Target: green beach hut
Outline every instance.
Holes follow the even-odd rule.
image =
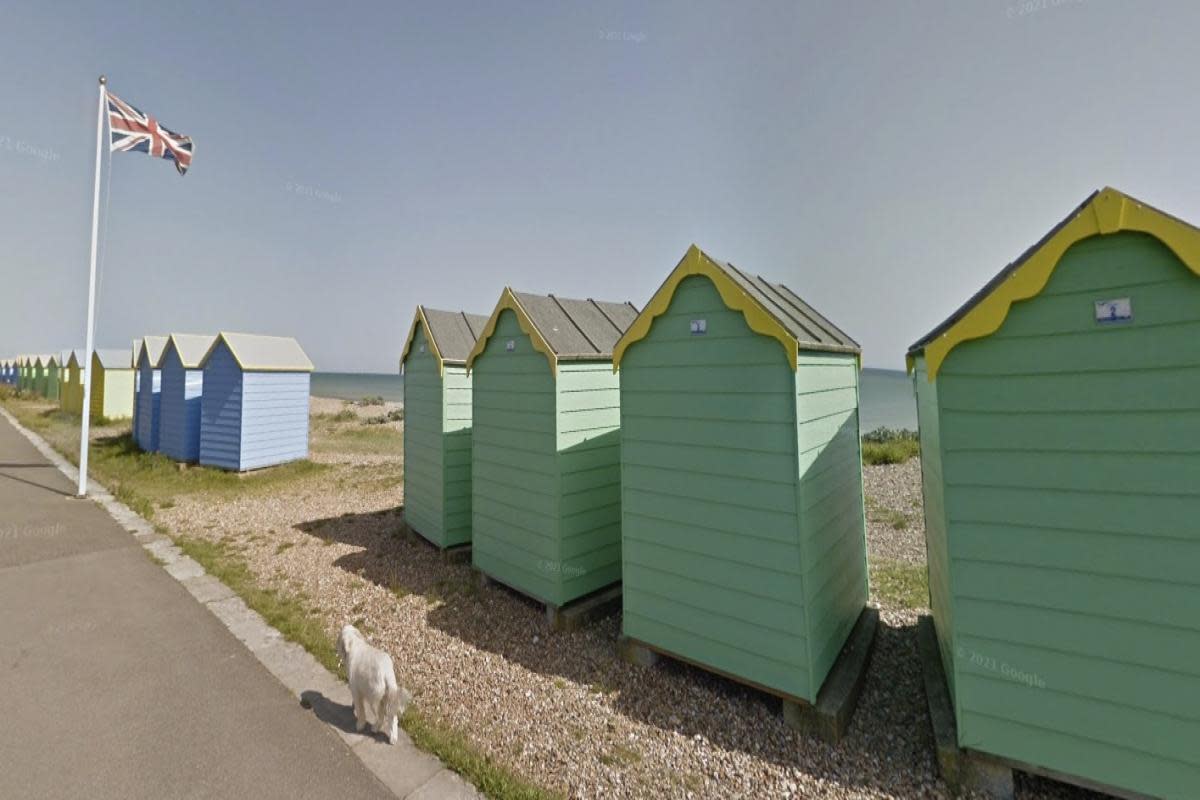
[[[466,370],[466,360],[486,323],[487,316],[431,309],[418,305],[399,363],[403,374],[404,514],[408,527],[442,549],[471,542],[471,461],[472,381]]]
[[[18,356],[19,373],[18,388],[23,391],[32,391],[34,382],[34,370],[33,363],[34,357],[27,355]]]
[[[801,704],[813,704],[827,676],[864,611],[868,596],[858,405],[859,345],[787,288],[712,258],[693,244],[613,350],[620,377],[623,589],[623,634],[629,642],[687,661]]]
[[[62,378],[62,362],[60,354],[54,354],[49,356],[43,366],[44,398],[58,403],[60,396],[60,390]]]
[[[638,313],[632,304],[569,299],[505,290],[466,361],[473,382],[472,477],[473,566],[488,576],[546,604],[550,611],[621,580],[618,380],[611,363],[611,349]]]
[[[919,410],[932,621],[937,645],[928,663],[941,667],[953,712],[958,746],[1002,764],[1128,795],[1194,799],[1200,789],[1200,439],[1200,230],[1108,187],[1094,194],[908,352]]]
[[[55,369],[55,356],[48,354],[44,354],[33,357],[33,392],[44,398],[50,398],[51,374]]]

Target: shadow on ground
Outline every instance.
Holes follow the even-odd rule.
[[[369,736],[381,742],[387,742],[386,737],[369,728],[362,731],[357,730],[352,706],[338,703],[324,696],[321,692],[314,690],[307,690],[302,692],[300,701],[303,708],[310,709],[319,720],[346,733],[356,733],[363,736]]]
[[[427,616],[428,624],[481,650],[497,654],[536,673],[574,683],[607,698],[614,711],[630,719],[687,737],[700,736],[718,746],[871,792],[904,795],[904,787],[924,786],[931,797],[946,797],[946,789],[936,776],[931,729],[926,707],[914,624],[881,622],[863,693],[847,737],[837,747],[803,736],[784,725],[778,698],[668,658],[651,668],[636,667],[617,658],[616,641],[621,628],[618,612],[575,632],[548,632],[542,605],[498,584],[481,588],[469,564],[448,563],[442,552],[419,536],[407,536],[402,507],[368,514],[349,514],[300,524],[299,529],[322,539],[348,544],[360,549],[337,559],[334,565],[397,594],[418,594],[433,602]],[[1018,775],[1018,799],[1094,800],[1100,795],[1025,775]],[[352,709],[313,697],[314,712],[329,714],[331,723],[353,731]]]

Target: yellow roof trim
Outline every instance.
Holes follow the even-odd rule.
[[[439,375],[444,375],[444,360],[431,333],[422,305],[418,305],[417,310],[410,328],[400,360],[402,366],[409,354],[419,323],[424,327],[427,340],[429,341],[432,352],[438,363]]]
[[[701,275],[710,279],[727,307],[741,312],[748,326],[755,332],[778,340],[786,352],[789,365],[794,372],[797,368],[799,346],[797,341],[762,305],[739,286],[706,254],[694,244],[652,297],[613,348],[613,369],[617,370],[625,350],[631,345],[647,336],[654,319],[666,312],[678,286],[686,277]]]
[[[928,380],[932,382],[950,351],[962,342],[991,335],[1001,327],[1013,303],[1033,298],[1042,292],[1062,257],[1069,248],[1083,239],[1125,231],[1140,232],[1154,236],[1172,251],[1192,272],[1200,276],[1200,230],[1140,202],[1108,186],[1023,263],[1002,283],[941,335],[924,346]],[[910,355],[905,360],[910,373],[915,367],[914,356]]]
[[[466,359],[466,368],[468,373],[472,370],[475,359],[483,352],[489,339],[493,334],[500,315],[504,310],[512,310],[516,316],[520,327],[530,338],[533,348],[545,354],[549,362],[552,375],[557,376],[557,358],[554,352],[520,303],[511,288],[506,286],[502,293],[501,297],[485,326],[475,345]]]

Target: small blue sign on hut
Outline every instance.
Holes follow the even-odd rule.
[[[143,451],[153,452],[159,450],[160,380],[159,363],[168,338],[162,336],[147,336],[139,341],[134,358],[136,373],[134,416],[132,427],[134,440]]]
[[[199,461],[203,382],[203,372],[199,365],[216,338],[211,335],[172,334],[168,339],[161,358],[161,405],[159,427],[159,449],[164,455],[181,462],[195,462]]]
[[[219,333],[200,364],[203,374],[199,452],[199,464],[239,471],[251,470],[307,458],[308,448],[310,376],[315,367],[294,338],[233,333]]]

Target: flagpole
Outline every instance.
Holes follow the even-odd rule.
[[[86,369],[83,390],[79,466],[78,497],[87,497],[87,483],[91,384],[93,379],[94,319],[98,227],[103,135],[106,107],[106,76],[100,75],[99,80],[99,92],[94,187],[88,293],[88,304],[85,355]]]

